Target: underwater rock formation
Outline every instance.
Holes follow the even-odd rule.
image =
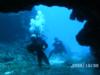
[[[80,31],[76,37],[78,41],[81,45],[86,45],[91,47],[91,50],[93,54],[96,58],[97,59],[97,63],[100,63],[100,57],[99,59],[100,55],[100,35],[99,37],[100,31],[100,24],[99,26],[100,22],[100,21],[95,19],[96,20],[90,20],[85,24],[84,28]]]
[[[10,1],[6,0],[1,0],[0,3],[0,12],[16,12],[26,10],[31,10],[33,6],[39,4],[43,4],[49,6],[57,5],[58,6],[62,6],[66,7],[70,9],[73,9],[73,11],[70,17],[71,19],[75,19],[76,18],[80,21],[87,20],[87,22],[84,27],[79,33],[76,37],[78,41],[81,45],[86,45],[91,46],[92,49],[91,49],[93,52],[96,58],[98,58],[98,56],[100,52],[99,48],[100,49],[99,45],[100,47],[100,36],[99,38],[100,32],[100,22],[99,24],[100,20],[99,22],[100,18],[100,7],[99,9],[100,5],[100,2],[97,0],[8,0]]]
[[[1,57],[0,55],[0,63],[6,63],[14,60],[14,58],[12,57],[6,57],[8,56],[4,57]]]
[[[16,15],[0,14],[0,41],[4,42],[8,41],[8,42],[16,40],[18,38],[24,37],[25,35],[26,30],[25,29],[23,25],[22,24],[21,19],[20,21],[20,16]],[[23,35],[22,36],[22,34],[23,34]]]
[[[23,11],[25,12],[13,13],[0,13],[0,42],[4,43],[2,42],[6,43],[9,42],[13,42],[17,40],[18,42],[18,39],[23,39],[23,40],[29,35],[30,35],[28,27],[29,29],[30,25],[29,25],[31,14],[34,19],[35,13],[36,15],[36,11],[34,8],[32,12]],[[34,10],[34,14],[33,12]]]

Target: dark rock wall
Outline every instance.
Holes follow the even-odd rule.
[[[14,15],[4,14],[0,14],[0,41],[4,42],[8,42],[13,41],[20,37],[23,37],[24,36],[26,31],[22,24],[21,19],[19,15]],[[23,35],[22,36],[22,34],[23,34]]]

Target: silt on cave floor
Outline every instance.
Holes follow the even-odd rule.
[[[89,67],[85,68],[87,67],[72,67],[73,64],[85,64],[91,62],[92,60],[91,56],[89,57],[88,58],[90,59],[87,59],[87,57],[82,59],[83,60],[77,60],[73,59],[68,55],[67,54],[65,62],[61,62],[61,60],[58,60],[58,64],[56,59],[55,61],[54,58],[53,58],[55,56],[57,57],[55,58],[60,58],[60,56],[52,55],[54,56],[52,57],[51,56],[51,60],[50,58],[49,60],[51,64],[52,65],[48,66],[44,64],[45,65],[41,68],[38,67],[36,63],[38,62],[34,62],[35,59],[36,61],[35,56],[32,56],[26,52],[27,53],[23,52],[25,53],[22,52],[21,54],[21,50],[23,50],[23,47],[20,51],[20,49],[16,51],[18,52],[15,52],[11,49],[15,49],[11,47],[7,49],[11,50],[10,51],[9,53],[9,50],[7,55],[7,50],[5,53],[4,51],[0,54],[0,58],[4,56],[6,59],[6,57],[9,58],[11,57],[15,59],[11,60],[7,61],[9,62],[0,62],[0,75],[76,75],[74,74],[83,75],[99,75],[100,73],[100,71],[97,69]],[[4,61],[6,60],[1,59]],[[60,62],[62,63],[59,63]]]
[[[56,65],[53,65],[49,67],[47,66],[43,66],[43,68],[41,68],[41,69],[36,66],[38,65],[34,65],[27,62],[27,63],[23,61],[21,62],[23,63],[17,63],[9,62],[11,63],[0,64],[0,75],[76,75],[74,74],[83,75],[94,75],[95,72],[98,73],[97,75],[100,73],[98,70],[96,70],[89,68],[75,68],[67,67],[67,65],[58,65],[60,66]]]

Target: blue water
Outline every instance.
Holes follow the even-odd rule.
[[[53,41],[54,43],[54,38],[56,37],[63,41],[64,44],[67,50],[67,51],[71,57],[73,59],[77,60],[81,60],[82,58],[87,56],[87,58],[89,54],[90,56],[90,51],[89,47],[85,46],[83,46],[79,45],[79,44],[76,39],[76,36],[80,30],[85,26],[83,25],[87,22],[86,21],[85,19],[84,22],[80,22],[76,19],[77,20],[72,20],[69,18],[72,11],[73,11],[72,9],[68,9],[64,7],[52,6],[54,7],[49,7],[42,5],[37,5],[39,6],[35,6],[35,7],[37,11],[41,11],[43,16],[43,18],[40,18],[44,20],[45,20],[44,27],[43,26],[45,37],[46,35],[46,41],[48,42],[49,46],[49,47],[46,52],[47,54],[48,55],[50,51],[51,51],[53,47],[52,46]]]
[[[9,43],[6,45],[5,46],[0,43],[0,53],[1,51],[0,57],[0,61],[4,61],[2,62],[0,62],[0,75],[7,75],[12,73],[13,75],[18,74],[26,75],[30,73],[32,75],[46,75],[67,75],[67,74],[71,75],[75,75],[75,73],[79,73],[81,75],[93,75],[93,70],[86,68],[85,69],[79,68],[77,69],[67,68],[66,64],[74,64],[74,62],[77,64],[84,64],[89,59],[91,59],[91,54],[90,47],[86,46],[82,46],[77,42],[76,37],[76,36],[80,30],[85,26],[83,25],[87,22],[86,21],[85,19],[84,22],[80,22],[76,19],[77,20],[72,20],[69,18],[72,11],[73,11],[72,9],[68,9],[64,7],[60,7],[56,6],[49,7],[42,5],[37,5],[39,6],[35,6],[32,11],[27,11],[16,13],[4,14],[0,14],[0,25],[1,23],[0,27],[1,29],[4,28],[2,31],[3,33],[4,31],[6,35],[9,31],[12,33],[9,33],[9,38],[7,37],[1,39],[8,39],[12,40],[13,36],[14,36],[17,34],[18,37],[15,37],[16,39],[18,38],[22,40],[26,40],[25,37],[27,37],[27,39],[31,39],[28,37],[33,36],[33,34],[32,30],[34,30],[34,25],[35,25],[40,28],[41,33],[45,35],[46,36],[45,39],[47,42],[49,47],[47,48],[45,52],[47,56],[48,56],[51,51],[52,51],[53,47],[54,38],[56,37],[60,39],[63,43],[66,48],[67,54],[66,52],[65,57],[61,57],[60,55],[54,55],[50,58],[48,59],[50,62],[50,70],[43,68],[41,72],[38,68],[37,70],[37,64],[38,62],[34,59],[36,59],[34,54],[31,58],[31,54],[27,52],[25,48],[26,48],[24,44],[24,48],[23,46],[24,43],[27,43],[27,41],[25,42],[21,41],[21,43],[18,41],[15,42],[10,45],[10,43]],[[32,35],[28,35],[27,32],[28,34],[27,29],[31,34]],[[14,60],[13,60],[8,56],[14,57]],[[26,28],[25,32],[21,29],[23,29]],[[15,32],[17,28],[19,32]],[[23,35],[22,39],[20,37],[22,35]],[[7,63],[8,61],[12,63]],[[10,35],[12,35],[12,39]],[[6,60],[3,59],[6,58]],[[37,15],[36,13],[37,10]],[[78,61],[77,63],[75,62]],[[35,10],[36,8],[36,12]],[[0,34],[1,36],[1,32]],[[3,26],[5,27],[2,27]],[[19,34],[21,35],[18,35]],[[36,64],[33,64],[34,63]],[[65,64],[62,64],[63,63]]]

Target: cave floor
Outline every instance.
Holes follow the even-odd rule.
[[[68,57],[70,56],[67,56],[66,61],[67,62],[55,64],[51,64],[50,66],[45,65],[41,68],[38,67],[36,63],[38,62],[33,63],[33,60],[35,60],[35,57],[33,57],[28,53],[26,51],[26,54],[24,49],[25,48],[23,48],[16,50],[16,45],[15,47],[13,46],[14,47],[10,46],[12,47],[10,48],[4,47],[4,48],[0,49],[0,62],[2,60],[1,59],[2,57],[5,58],[6,58],[7,55],[7,59],[9,57],[14,57],[14,60],[8,62],[4,62],[5,60],[2,59],[4,61],[2,62],[1,62],[0,63],[0,75],[100,75],[100,70],[95,68],[77,67],[72,67],[73,64],[78,63],[85,63],[83,64],[91,62],[90,59],[91,61],[91,56],[86,57],[82,59],[83,60],[77,62],[75,57],[75,60],[74,60],[70,58]],[[7,49],[3,49],[5,48],[6,48]]]
[[[60,65],[56,65],[46,66],[46,65],[41,68],[37,67],[37,65],[35,64],[27,63],[22,61],[21,63],[12,63],[14,62],[6,63],[1,63],[0,66],[0,75],[76,75],[74,74],[79,75],[100,75],[100,71],[98,69],[88,68],[72,68],[72,67],[65,64]]]

